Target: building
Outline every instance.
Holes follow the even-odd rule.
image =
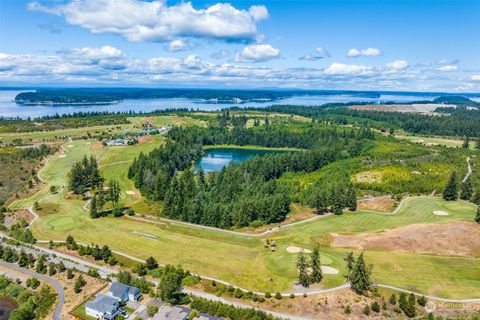
[[[92,301],[87,302],[85,306],[87,316],[89,316],[98,319],[112,320],[122,311],[120,307],[120,302],[116,299],[106,295],[100,294]]]
[[[107,293],[107,295],[116,299],[121,302],[132,301],[138,301],[138,298],[139,300],[141,294],[138,288],[126,285],[121,283],[115,282],[113,282]]]
[[[159,311],[153,316],[152,320],[186,320],[188,317],[189,313],[188,311],[176,306],[171,307],[164,305],[159,309]]]

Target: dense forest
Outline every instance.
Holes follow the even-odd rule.
[[[390,112],[355,110],[346,108],[346,104],[329,104],[321,107],[317,106],[272,106],[265,109],[270,111],[301,115],[314,118],[321,122],[323,121],[336,124],[360,124],[373,126],[379,129],[392,128],[398,128],[414,134],[425,134],[462,137],[480,137],[480,110],[470,110],[463,108],[448,109],[448,115],[442,116],[432,116],[412,113]],[[438,111],[442,112],[441,107]]]
[[[196,127],[174,128],[169,132],[169,142],[147,155],[143,154],[136,158],[129,169],[128,176],[148,199],[162,201],[164,205],[163,214],[169,217],[195,223],[224,228],[241,227],[251,224],[261,224],[283,221],[290,209],[290,192],[275,180],[286,172],[312,172],[334,161],[359,155],[368,145],[364,141],[375,139],[373,132],[367,129],[358,130],[329,128],[310,124],[303,127],[290,128],[274,125],[250,128],[236,127],[231,129],[228,123],[222,126],[203,128]],[[220,171],[207,174],[201,169],[196,172],[192,172],[192,165],[202,154],[202,146],[216,144],[255,145],[265,147],[280,147],[299,148],[303,150],[267,155],[250,159],[242,163],[231,163]],[[345,193],[352,191],[346,188]],[[343,208],[349,206],[346,202]]]

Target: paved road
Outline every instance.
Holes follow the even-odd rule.
[[[57,282],[57,281],[42,274],[40,274],[28,269],[22,268],[14,264],[0,261],[0,265],[31,276],[39,279],[43,280],[53,286],[58,293],[58,299],[57,303],[55,307],[54,316],[54,320],[62,320],[61,312],[65,299],[65,293],[61,284]]]

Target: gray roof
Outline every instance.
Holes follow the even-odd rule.
[[[101,294],[100,294],[92,301],[90,301],[86,303],[86,307],[95,310],[104,314],[106,313],[113,314],[118,308],[118,301],[114,298]]]
[[[109,290],[114,297],[121,297],[124,292],[126,291],[130,294],[136,295],[139,293],[139,289],[135,287],[129,286],[121,283],[115,282],[113,282]]]
[[[158,312],[154,315],[153,320],[181,320],[185,319],[188,315],[189,314],[180,308],[175,306],[173,307],[169,307],[164,305],[160,308]]]

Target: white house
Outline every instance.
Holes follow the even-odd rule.
[[[85,306],[86,310],[86,314],[91,317],[98,319],[113,320],[120,312],[120,304],[119,300],[103,294],[100,294],[92,301],[87,302]]]
[[[107,295],[116,299],[121,302],[132,301],[137,301],[140,297],[140,292],[138,288],[126,285],[121,283],[115,282],[113,282],[107,293]]]

